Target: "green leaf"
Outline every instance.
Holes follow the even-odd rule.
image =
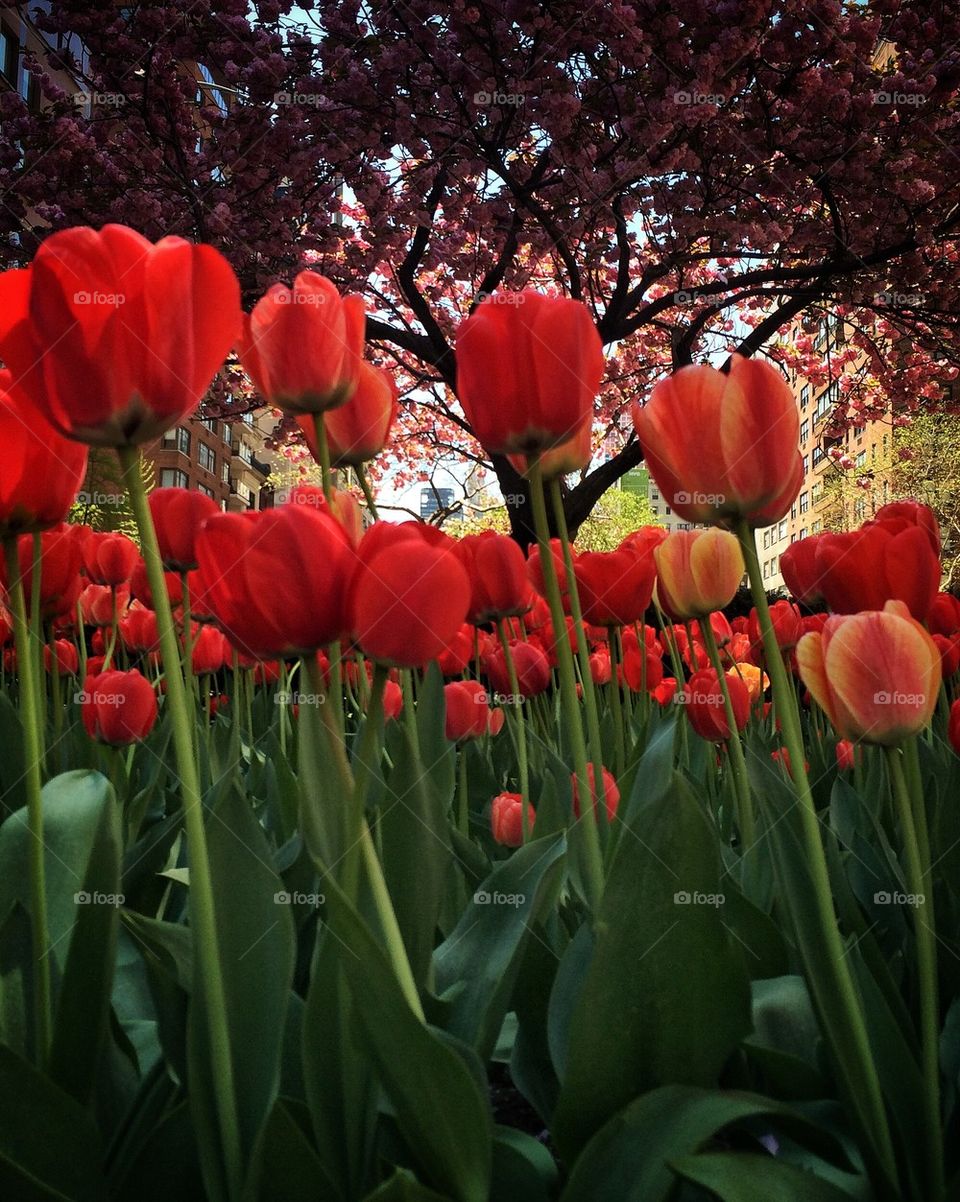
[[[286,1202],[315,1202],[319,1196],[332,1202],[342,1196],[301,1129],[282,1100],[278,1100],[263,1131],[260,1159],[261,1169],[259,1189],[250,1195],[266,1202],[281,1198]]]
[[[118,907],[123,902],[120,888],[121,840],[121,820],[113,789],[104,777],[88,773],[91,805],[99,810],[76,908],[76,924],[70,939],[66,964],[58,995],[49,1065],[49,1076],[81,1102],[88,1101],[94,1089],[100,1057],[107,1034],[118,925]],[[63,791],[68,805],[74,800],[76,782],[68,774],[52,779],[43,790],[44,809],[56,809],[55,798]]]
[[[466,1063],[447,1042],[418,1020],[402,993],[384,953],[374,936],[337,887],[332,884],[328,904],[330,927],[343,946],[340,961],[348,981],[364,1042],[395,1110],[397,1124],[409,1148],[431,1185],[461,1202],[487,1202],[491,1170],[491,1120],[488,1102],[481,1094]]]
[[[740,949],[723,925],[718,837],[685,783],[675,775],[667,792],[640,805],[627,831],[623,832],[610,870],[596,926],[595,949],[571,1024],[568,1062],[554,1124],[554,1135],[565,1158],[571,1157],[609,1117],[641,1092],[666,1084],[713,1085],[729,1056],[750,1029],[749,983]]]
[[[563,863],[565,840],[560,835],[533,841],[518,849],[510,858],[499,863],[475,893],[451,936],[435,951],[434,961],[438,993],[452,995],[447,1029],[474,1046],[485,1061],[492,1054],[531,929],[550,899]]]
[[[434,761],[421,760],[412,745],[408,731],[403,728],[394,766],[389,776],[378,824],[383,855],[383,871],[417,985],[426,985],[433,951],[438,920],[450,869],[450,849],[447,814],[450,798],[443,793],[448,774],[444,757],[454,749],[445,742],[441,760]]]
[[[744,1153],[715,1152],[680,1158],[672,1166],[681,1176],[711,1191],[723,1202],[836,1202],[850,1202],[852,1195],[815,1175],[769,1156]]]
[[[106,1186],[101,1174],[99,1136],[91,1118],[84,1108],[26,1061],[0,1044],[0,1198],[24,1202],[97,1202],[106,1196]]]
[[[699,1089],[677,1085],[653,1090],[619,1112],[598,1131],[576,1161],[561,1202],[664,1202],[675,1195],[676,1177],[670,1163],[698,1151],[728,1125],[765,1116],[818,1151],[847,1167],[840,1148],[825,1132],[791,1108],[756,1094]]]
[[[449,1195],[438,1193],[419,1182],[409,1170],[397,1169],[391,1178],[366,1195],[363,1202],[449,1202]]]
[[[273,1107],[278,1091],[281,1048],[295,955],[294,927],[289,905],[275,899],[284,894],[282,884],[270,866],[272,852],[245,798],[233,788],[226,790],[207,822],[209,859],[215,905],[218,956],[226,1001],[226,1013],[212,1016],[214,1022],[224,1023],[232,1068],[244,1170],[248,1167],[262,1128]],[[216,1099],[214,1093],[208,1004],[199,957],[195,957],[188,1030],[189,1097],[207,1182],[216,1181],[227,1167],[217,1163],[219,1142]]]
[[[497,1126],[494,1133],[493,1154],[493,1177],[489,1202],[547,1202],[554,1197],[559,1176],[556,1164],[543,1144],[528,1134],[510,1127]]]

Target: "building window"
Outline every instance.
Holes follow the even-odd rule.
[[[819,520],[815,520],[812,524],[810,529],[812,534],[818,534],[822,529],[822,522]]]
[[[198,491],[211,498],[215,498],[215,495],[212,489],[203,484],[198,484]]]
[[[799,507],[800,513],[805,513],[808,511],[810,498],[809,493],[805,491],[800,494],[799,501]]]
[[[763,549],[765,550],[769,549],[770,543],[770,530],[768,529],[764,531],[763,538]]]
[[[801,443],[805,443],[809,437],[810,427],[809,418],[803,420],[800,427],[800,439]]]
[[[822,484],[819,482],[813,484],[811,491],[811,499],[813,504],[815,505],[819,503],[822,497]]]
[[[795,543],[798,539],[799,535],[795,532],[791,534],[790,539],[791,544]]]
[[[781,540],[786,537],[787,529],[787,522],[785,519],[780,522],[778,530],[778,540]]]
[[[825,453],[819,444],[813,448],[812,455],[812,466],[816,467],[818,465],[826,458]]]
[[[161,470],[160,477],[160,481],[161,487],[188,488],[188,476],[183,470],[166,468]]]
[[[652,512],[655,516],[659,516],[659,506],[653,504],[651,507]]]
[[[205,444],[201,443],[198,449],[198,457],[200,466],[211,473],[215,472],[216,468],[216,458],[215,454],[211,448]]]
[[[855,462],[856,466],[860,467],[865,465],[866,459],[866,450],[864,449],[857,453]]]
[[[795,519],[797,516],[797,507],[795,502],[791,507],[790,514],[790,519]]]
[[[777,573],[779,564],[779,555],[774,555],[771,560],[771,575],[775,575]]]
[[[221,468],[221,478],[224,484],[229,484],[230,476],[230,465],[228,460],[223,460]]]
[[[225,441],[229,442],[231,439],[231,428],[230,423],[225,421],[223,424],[223,437]]]
[[[802,389],[800,395],[800,403],[801,407],[805,407],[809,403],[810,395],[810,387],[808,383]]]
[[[249,464],[252,460],[252,450],[244,441],[240,440],[237,446],[237,453],[243,462]]]
[[[665,506],[664,512],[666,517],[671,515],[671,510],[669,506]]]
[[[807,537],[807,527],[801,527],[799,532],[799,536],[801,539]]]
[[[191,438],[190,434],[186,427],[180,426],[164,434],[163,439],[164,446],[174,449],[185,455],[189,456],[190,452]]]
[[[236,493],[245,503],[249,504],[251,497],[251,491],[248,485],[241,481],[237,481],[236,486]]]
[[[0,72],[12,85],[16,86],[18,68],[19,48],[18,39],[6,24],[0,24]]]
[[[214,419],[210,418],[199,419],[200,425],[204,427],[208,432],[215,434],[216,432],[216,423]]]

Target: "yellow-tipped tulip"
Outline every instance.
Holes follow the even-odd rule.
[[[657,595],[662,608],[675,620],[686,620],[705,617],[728,604],[736,593],[745,570],[742,552],[735,536],[720,529],[672,532],[654,551],[658,572]]]

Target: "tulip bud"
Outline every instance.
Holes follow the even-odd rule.
[[[654,552],[658,573],[657,592],[661,606],[673,617],[679,620],[704,617],[728,604],[736,593],[744,573],[744,562],[739,543],[733,535],[720,530],[673,531]]]
[[[523,841],[523,800],[521,794],[504,792],[494,797],[491,804],[491,828],[494,840],[499,844],[509,847],[519,847]],[[528,830],[532,832],[536,816],[535,809],[531,803],[527,803],[527,812]]]

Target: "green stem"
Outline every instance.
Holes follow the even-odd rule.
[[[183,643],[184,647],[183,660],[183,668],[186,694],[191,700],[191,704],[195,704],[196,696],[196,688],[193,678],[193,640],[188,573],[184,570],[181,575],[183,618]]]
[[[43,656],[44,639],[40,614],[41,609],[42,557],[42,542],[40,533],[33,533],[32,539],[31,595],[30,616],[30,651],[33,676],[36,689],[35,698],[37,717],[37,732],[41,769],[46,760],[46,689]]]
[[[159,547],[141,471],[139,451],[129,446],[116,448],[140,535],[141,547],[158,622],[158,632],[167,688],[166,701],[170,712],[177,769],[179,775],[190,868],[189,905],[197,972],[202,986],[192,1003],[196,1005],[203,999],[210,1048],[212,1077],[230,1197],[240,1197],[243,1169],[236,1095],[227,1024],[226,992],[220,965],[214,890],[207,848],[202,801],[187,699],[180,659],[180,650],[166,586]]]
[[[550,487],[554,516],[562,548],[570,606],[576,634],[578,656],[586,717],[590,755],[593,765],[598,797],[602,795],[602,783],[603,755],[595,688],[593,680],[578,588],[559,478],[555,476],[550,483]],[[606,823],[606,811],[604,806],[597,803],[598,823]]]
[[[333,501],[333,494],[329,448],[323,415],[322,413],[314,413],[315,438],[317,447],[317,455],[321,471],[321,480],[323,493],[327,503],[332,509]]]
[[[903,768],[901,749],[896,747],[885,747],[890,772],[893,796],[898,811],[906,863],[908,892],[915,897],[914,920],[919,991],[922,1065],[924,1082],[925,1120],[923,1124],[927,1143],[929,1199],[938,1202],[944,1195],[944,1177],[942,1124],[940,1098],[938,981],[933,886],[929,873],[929,860],[924,857],[922,845],[914,820],[916,809],[924,803],[922,797],[915,796],[912,803]]]
[[[715,637],[709,618],[699,620],[702,639],[712,666],[718,678],[723,698],[726,719],[730,733],[727,745],[735,785],[741,841],[741,855],[745,855],[755,845],[756,831],[752,800],[740,733],[736,723],[726,675],[723,670]]]
[[[58,748],[62,730],[62,709],[61,686],[54,622],[52,620],[49,625],[49,644],[51,663],[50,668],[51,690],[51,705],[53,716],[53,737],[54,749]]]
[[[375,500],[362,464],[355,464],[354,468],[357,479],[361,489],[368,509],[374,520],[378,520],[379,516]]]
[[[504,619],[496,621],[499,642],[504,655],[512,697],[512,706],[517,722],[518,739],[517,743],[520,790],[524,803],[529,802],[529,775],[526,730],[523,706],[515,664],[509,644]],[[528,816],[526,804],[522,808],[524,841],[528,838]]]
[[[466,759],[466,748],[462,746],[459,750],[458,769],[458,826],[460,831],[465,837],[469,837],[469,810],[468,787],[468,771]]]
[[[572,654],[567,636],[565,617],[551,550],[541,465],[538,456],[530,456],[529,464],[530,495],[541,565],[554,634],[560,681],[560,702],[566,732],[573,758],[581,805],[581,815],[584,879],[587,903],[595,915],[603,892],[603,869],[597,823],[593,820],[586,748],[577,698]],[[602,788],[602,777],[597,777],[598,796]]]
[[[610,694],[615,734],[616,776],[619,781],[625,772],[626,750],[623,715],[623,709],[619,676],[619,659],[616,627],[610,626],[608,630],[608,640],[611,668]]]
[[[51,984],[46,901],[41,766],[42,754],[38,731],[38,714],[32,650],[16,538],[8,538],[3,542],[18,668],[20,705],[22,722],[28,835],[28,866],[31,907],[31,936],[36,984],[36,1061],[41,1068],[45,1066],[50,1047],[52,1031]]]
[[[786,675],[770,615],[753,533],[743,518],[736,529],[744,557],[762,636],[765,656],[799,806],[802,839],[812,886],[818,933],[822,946],[817,955],[801,941],[806,969],[833,1052],[845,1082],[847,1096],[858,1111],[861,1127],[871,1140],[875,1156],[890,1183],[897,1182],[897,1167],[883,1097],[863,1014],[846,957],[834,907],[825,853],[819,830],[819,822],[806,773],[804,750],[795,693]]]

